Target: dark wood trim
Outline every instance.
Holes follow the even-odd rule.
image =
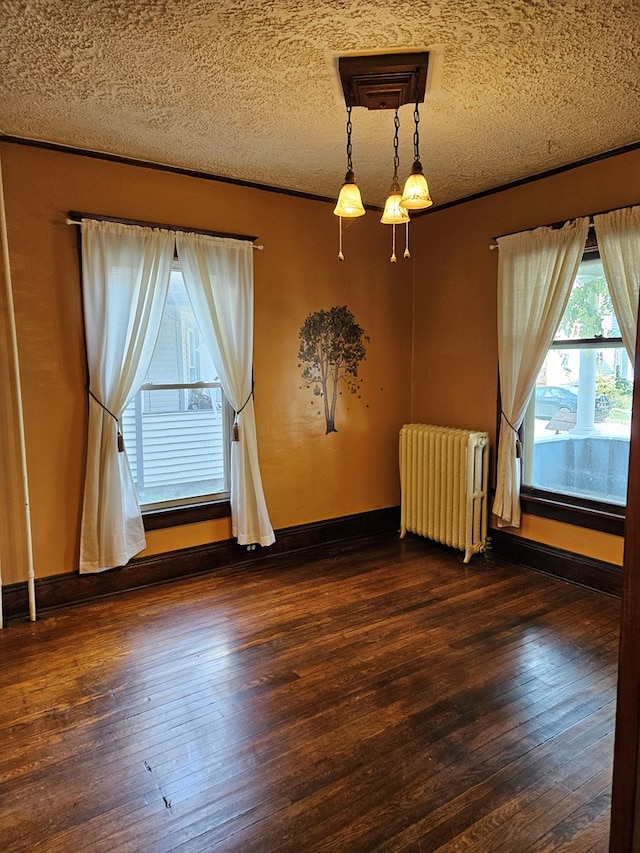
[[[229,500],[221,500],[176,507],[169,507],[165,509],[157,509],[143,512],[143,521],[145,531],[161,529],[215,519],[229,517],[231,513]]]
[[[639,779],[640,757],[640,335],[636,342],[634,366],[634,387],[632,411],[627,503],[627,521],[625,542],[621,622],[612,796],[610,846],[611,853],[625,853],[640,850],[640,814]],[[640,323],[640,305],[637,318]]]
[[[70,146],[8,135],[0,134],[0,142],[38,148],[126,165],[171,173],[199,179],[225,183],[237,186],[310,200],[328,203],[335,205],[337,199],[305,192],[214,174],[186,168],[156,163],[118,155],[77,148]],[[377,212],[382,211],[382,206],[365,204],[365,209]]]
[[[615,596],[620,596],[622,588],[622,570],[620,566],[580,555],[529,540],[509,533],[502,529],[492,529],[490,533],[493,551],[496,556],[525,567],[566,580],[579,585]]]
[[[521,508],[524,513],[547,518],[570,524],[619,536],[624,536],[626,511],[624,507],[617,507],[607,504],[602,504],[561,496],[544,495],[534,490],[528,491],[522,490],[521,495]]]
[[[222,176],[185,168],[171,166],[110,154],[75,148],[70,146],[9,135],[0,134],[0,142],[41,148],[81,156],[177,174],[214,181],[321,202],[329,203],[335,206],[335,198]],[[414,212],[411,219],[431,215],[449,208],[474,201],[597,162],[640,149],[640,141],[570,163],[448,202],[434,205],[427,210]],[[378,212],[384,209],[377,205],[364,204],[365,209]]]
[[[276,557],[281,559],[289,555],[305,552],[326,556],[332,553],[332,549],[359,548],[367,541],[384,534],[399,534],[399,507],[396,506],[287,528],[276,531],[276,541],[272,546],[249,551],[232,540],[228,540],[133,560],[127,566],[96,574],[81,575],[73,573],[36,580],[36,596],[39,612],[80,603],[110,595],[190,576],[214,572],[219,569],[263,562],[266,566]],[[8,620],[28,617],[28,599],[26,581],[4,587],[4,616]]]
[[[453,207],[487,197],[512,189],[552,177],[581,167],[640,149],[640,141],[621,147],[544,171],[540,173],[504,184],[455,200],[437,205],[423,211],[415,211],[415,216],[428,216]]]
[[[303,551],[327,556],[332,548],[342,549],[350,545],[361,547],[363,542],[384,534],[397,533],[399,528],[399,506],[277,530],[274,546],[247,551],[232,539],[133,560],[127,566],[96,574],[82,575],[72,573],[36,580],[36,593],[39,611],[75,604],[112,594],[225,568],[261,561],[268,565],[270,560]],[[541,544],[498,530],[491,530],[490,534],[495,555],[511,562],[616,596],[621,593],[621,567]],[[4,587],[4,612],[7,620],[28,617],[28,602],[26,581]]]

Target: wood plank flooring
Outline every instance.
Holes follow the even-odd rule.
[[[507,853],[607,851],[620,601],[534,572],[476,557],[465,567],[461,555],[417,538],[383,537],[324,557],[291,557],[160,586],[40,616],[38,623],[13,623],[0,633],[0,847],[2,851],[181,853],[262,853],[444,851]]]

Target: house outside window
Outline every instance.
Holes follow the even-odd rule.
[[[148,511],[224,499],[229,495],[229,457],[230,411],[209,353],[202,340],[179,267],[173,267],[159,334],[148,373],[143,384],[125,410],[122,424],[127,453],[142,510]]]
[[[583,258],[565,312],[539,374],[523,425],[524,444],[522,477],[523,495],[532,494],[560,496],[565,499],[624,507],[626,500],[632,404],[633,368],[621,338],[598,250],[588,250]]]

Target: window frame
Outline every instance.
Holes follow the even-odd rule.
[[[524,513],[623,537],[626,517],[626,507],[612,504],[608,504],[526,486],[522,486],[520,498],[521,508]]]
[[[199,502],[200,503],[142,511],[143,522],[145,531],[154,530],[230,517],[231,511],[229,498]]]
[[[203,499],[186,499],[181,503],[163,506],[161,502],[154,504],[139,504],[145,531],[160,529],[230,517],[231,511],[229,488],[217,496]],[[170,382],[166,383],[144,382],[135,394],[145,391],[220,388],[223,405],[223,439],[227,480],[230,488],[230,446],[233,417],[233,409],[226,397],[219,380],[211,382],[198,380],[191,382]],[[174,254],[171,272],[182,272],[179,262]],[[191,371],[191,362],[188,369]]]
[[[542,489],[520,483],[520,506],[524,513],[616,535],[623,536],[626,517],[626,505],[614,504]],[[594,338],[553,340],[548,350],[561,349],[580,348],[590,344],[605,347],[619,348],[625,346],[621,337],[608,337],[604,338]],[[594,234],[590,234],[581,261],[600,258],[600,254]],[[519,438],[524,449],[525,445],[524,422],[519,431]],[[524,463],[523,457],[520,461],[520,470],[522,475]]]

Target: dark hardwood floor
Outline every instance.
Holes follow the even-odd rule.
[[[476,557],[465,567],[461,555],[420,539],[385,536],[326,557],[291,557],[178,582],[46,614],[35,623],[12,623],[0,635],[0,850],[5,851],[196,853],[215,850],[248,853],[459,851],[465,852],[607,851],[620,601],[534,572]]]

